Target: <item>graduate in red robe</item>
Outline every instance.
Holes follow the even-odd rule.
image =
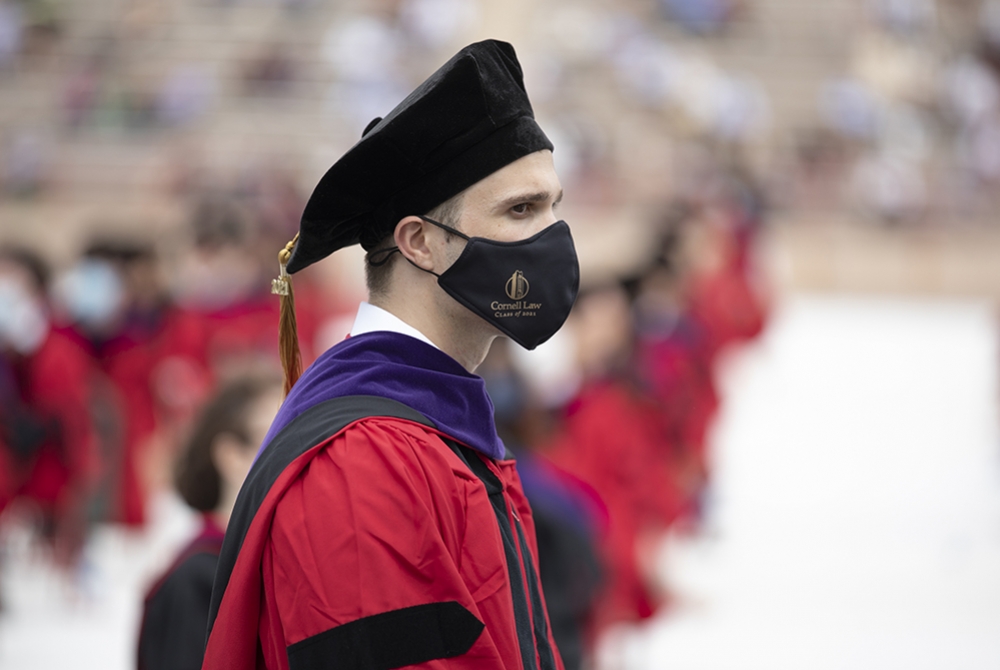
[[[85,539],[87,504],[91,498],[101,467],[90,409],[90,393],[95,367],[85,351],[71,338],[52,327],[45,298],[45,282],[41,263],[29,252],[8,249],[0,251],[0,452],[4,452],[5,474],[0,480],[0,511],[14,499],[21,498],[31,503],[41,512],[44,533],[53,543],[56,561],[70,566],[77,557]]]
[[[579,269],[568,226],[553,214],[562,192],[551,158],[552,145],[535,122],[514,50],[509,44],[488,40],[462,50],[384,118],[372,121],[360,141],[325,174],[306,206],[298,237],[280,254],[281,274],[273,287],[282,297],[281,351],[290,391],[241,492],[228,528],[213,592],[204,668],[394,668],[399,667],[562,670],[541,590],[533,519],[512,458],[498,438],[484,381],[474,373],[495,338],[504,334],[530,349],[549,338],[565,321],[579,285]],[[365,247],[370,303],[363,303],[350,337],[321,355],[299,379],[289,276],[345,246],[360,243]]]
[[[196,336],[183,340],[185,345],[193,348],[191,354],[210,371],[212,378],[226,379],[249,365],[265,367],[276,363],[276,346],[279,315],[278,304],[266,290],[273,270],[260,256],[259,247],[274,236],[259,230],[235,200],[208,198],[196,208],[191,221],[193,244],[177,265],[176,299],[184,313],[183,329]],[[312,347],[319,324],[322,305],[317,291],[306,276],[297,282],[297,324],[304,362],[308,364],[315,358]]]
[[[709,477],[707,446],[710,428],[719,408],[720,400],[714,377],[719,353],[732,343],[755,337],[762,329],[767,311],[752,282],[752,266],[746,249],[752,239],[750,222],[738,218],[734,203],[733,207],[677,205],[664,223],[656,256],[631,282],[635,297],[638,333],[635,370],[638,379],[659,404],[665,429],[671,436],[672,449],[664,456],[672,462],[686,500],[686,516],[698,517],[700,497]]]
[[[667,528],[676,520],[681,508],[681,496],[666,457],[672,447],[657,404],[630,372],[634,337],[628,295],[616,285],[593,290],[582,296],[575,309],[572,324],[584,378],[581,389],[566,407],[562,428],[544,450],[547,457],[594,488],[607,506],[608,528],[601,547],[608,570],[607,582],[598,602],[594,626],[598,634],[612,623],[650,618],[663,601],[663,589],[652,567],[652,557]]]
[[[93,385],[93,408],[99,426],[99,449],[103,463],[99,499],[95,502],[101,517],[131,525],[140,525],[144,518],[144,499],[136,470],[141,444],[154,427],[150,374],[150,341],[145,328],[135,328],[128,314],[131,300],[123,271],[133,256],[140,253],[129,245],[100,242],[90,244],[80,260],[58,278],[55,289],[56,320],[60,322],[60,331],[73,340],[90,357],[101,374]]]

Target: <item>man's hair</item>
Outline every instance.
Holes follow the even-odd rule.
[[[393,265],[396,260],[395,253],[386,251],[394,247],[394,239],[392,234],[385,237],[371,250],[367,253],[365,262],[366,284],[370,297],[376,297],[384,295],[388,289]],[[424,215],[459,231],[459,222],[462,210],[464,191],[437,206]],[[373,258],[377,264],[372,263]]]

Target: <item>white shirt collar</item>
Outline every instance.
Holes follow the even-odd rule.
[[[352,337],[370,332],[381,331],[395,332],[413,337],[437,348],[439,348],[418,330],[384,309],[366,302],[361,302],[358,309],[357,315],[350,333]]]

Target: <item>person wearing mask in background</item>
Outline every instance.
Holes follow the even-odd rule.
[[[121,440],[121,457],[111,478],[116,482],[109,512],[111,519],[132,527],[144,525],[146,518],[146,505],[151,483],[147,468],[151,445],[155,444],[158,426],[156,389],[154,383],[158,366],[165,357],[171,316],[174,310],[159,277],[158,260],[153,246],[143,240],[120,240],[113,241],[95,240],[86,251],[86,256],[105,260],[115,268],[122,281],[123,294],[118,330],[102,351],[101,364],[120,396],[124,415]]]
[[[554,215],[563,191],[553,166],[552,145],[535,121],[513,46],[492,40],[466,46],[384,118],[371,122],[361,138],[323,177],[304,210],[299,235],[280,255],[281,273],[273,288],[282,295],[281,346],[289,392],[243,489],[226,535],[213,595],[204,668],[327,668],[390,668],[414,665],[437,668],[561,670],[540,586],[533,520],[514,465],[497,433],[484,381],[474,373],[496,337],[504,335],[532,349],[562,327],[579,285],[579,267],[568,226]],[[360,242],[366,250],[370,303],[362,303],[350,337],[325,352],[299,379],[289,276],[340,249]]]
[[[160,278],[157,255],[151,244],[138,239],[96,237],[88,244],[79,260],[55,281],[56,318],[65,325],[64,331],[87,350],[107,377],[96,405],[99,415],[107,485],[101,487],[106,518],[135,528],[146,523],[146,500],[151,490],[170,487],[167,463],[172,462],[178,449],[162,449],[161,421],[171,400],[181,395],[186,403],[201,405],[208,391],[208,376],[191,351],[200,349],[204,336],[200,329],[186,334]],[[177,434],[188,432],[186,424]],[[187,370],[188,374],[177,374],[178,369]]]
[[[201,668],[205,646],[205,635],[212,585],[225,530],[239,490],[281,401],[280,380],[262,377],[236,380],[223,387],[202,411],[176,467],[176,488],[186,503],[202,515],[202,526],[198,535],[181,551],[171,567],[150,589],[145,599],[138,648],[138,670],[197,670]]]
[[[0,248],[0,512],[17,499],[37,511],[42,537],[51,543],[56,564],[70,570],[77,562],[86,537],[88,509],[101,468],[90,407],[91,387],[96,369],[87,353],[70,337],[52,326],[48,297],[48,269],[37,255],[24,249]]]
[[[133,417],[141,418],[141,411],[133,411],[132,401],[142,396],[133,389],[124,389],[114,375],[109,364],[122,342],[124,294],[123,283],[118,269],[111,259],[89,247],[77,261],[58,275],[53,283],[53,320],[59,332],[70,338],[92,360],[96,372],[90,385],[91,411],[97,437],[101,470],[90,512],[94,520],[122,521],[121,502],[127,480],[122,474],[131,456],[127,438]],[[149,372],[132,365],[135,375]]]
[[[564,470],[588,484],[599,494],[607,510],[607,531],[601,538],[601,557],[608,572],[595,609],[594,632],[597,636],[613,624],[650,618],[666,600],[666,587],[657,570],[656,555],[667,530],[680,513],[681,496],[664,455],[672,446],[660,419],[661,409],[632,372],[635,338],[630,301],[626,290],[617,284],[591,287],[580,295],[568,324],[575,337],[578,360],[583,377],[581,387],[565,409],[561,426],[538,451]]]

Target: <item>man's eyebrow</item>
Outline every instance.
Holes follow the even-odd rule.
[[[544,202],[551,198],[551,192],[547,191],[541,191],[532,193],[522,194],[509,197],[500,202],[497,206],[497,210],[501,211],[518,204]],[[564,192],[561,188],[553,203],[555,205],[560,203],[563,197]]]

